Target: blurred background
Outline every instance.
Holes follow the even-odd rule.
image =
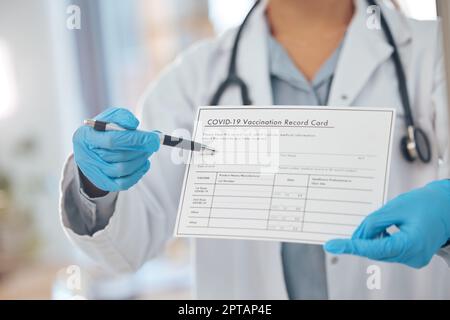
[[[175,56],[195,41],[212,36],[240,23],[253,1],[248,0],[0,0],[0,299],[29,299],[106,298],[141,299],[190,298],[191,277],[189,263],[189,247],[186,241],[174,240],[162,256],[146,264],[136,275],[120,276],[108,274],[78,252],[66,238],[60,225],[58,210],[60,172],[65,159],[71,153],[71,136],[82,120],[98,113],[109,106],[123,106],[134,110],[141,94],[148,85]],[[434,0],[403,0],[398,2],[405,14],[418,19],[436,19],[436,4]],[[81,18],[79,26],[73,19],[79,12]]]

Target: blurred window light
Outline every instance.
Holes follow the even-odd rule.
[[[209,10],[209,16],[212,23],[216,32],[217,33],[221,33],[226,30],[232,27],[239,25],[242,21],[254,2],[254,0],[208,0]]]
[[[404,14],[409,17],[419,20],[436,20],[437,16],[436,1],[434,0],[396,0]]]
[[[12,56],[10,50],[5,42],[0,40],[0,119],[4,118],[12,113],[16,105],[17,99],[17,95],[14,76]]]

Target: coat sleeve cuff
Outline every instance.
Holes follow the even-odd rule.
[[[72,155],[68,159],[63,170],[63,177],[61,183],[61,192],[60,209],[62,222],[65,227],[70,229],[75,233],[79,235],[92,235],[96,232],[106,227],[114,211],[115,204],[117,197],[117,193],[110,193],[104,197],[92,199],[81,188],[78,170]]]

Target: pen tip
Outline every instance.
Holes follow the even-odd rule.
[[[216,152],[216,150],[208,147],[203,147],[202,151],[205,152],[206,152],[212,155]]]

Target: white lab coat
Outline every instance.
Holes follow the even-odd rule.
[[[400,139],[405,133],[403,114],[393,62],[390,58],[392,51],[381,30],[368,29],[365,1],[355,0],[357,9],[349,28],[337,67],[328,105],[346,106],[395,107],[397,114],[389,189],[389,198],[425,184],[442,176],[448,177],[447,150],[447,107],[444,80],[444,70],[437,22],[421,22],[410,20],[387,8],[383,8],[395,38],[406,71],[409,93],[416,122],[428,135],[432,143],[433,159],[429,165],[418,162],[411,164],[405,161],[399,150]],[[88,255],[97,261],[118,271],[133,271],[162,251],[165,244],[172,236],[185,166],[173,164],[169,148],[163,148],[153,157],[151,170],[136,186],[119,194],[114,214],[106,228],[91,236],[79,236],[65,225],[65,230],[72,241]],[[203,239],[192,240],[192,251],[196,297],[214,299],[218,298],[287,299],[279,242]],[[196,45],[177,59],[148,90],[142,101],[140,116],[142,129],[156,128],[168,132],[181,128],[191,130],[197,105],[207,105],[219,84],[226,76],[235,30],[231,30],[218,38]],[[326,263],[329,297],[333,299],[414,298],[450,298],[450,269],[442,258],[436,256],[428,266],[419,270],[396,264],[381,263],[354,256],[332,256],[327,254]],[[271,105],[272,101],[269,75],[264,10],[264,4],[253,14],[242,36],[237,62],[239,73],[246,82],[255,105]],[[75,165],[71,156],[66,164],[63,175],[61,205],[62,216],[66,215],[64,207],[73,195],[69,195],[70,186],[77,182]],[[381,286],[379,290],[369,290],[366,284],[369,275],[366,268],[370,265],[380,266]],[[239,90],[232,89],[227,91],[220,103],[231,105],[241,105]],[[449,262],[450,254],[442,249],[439,253]]]

